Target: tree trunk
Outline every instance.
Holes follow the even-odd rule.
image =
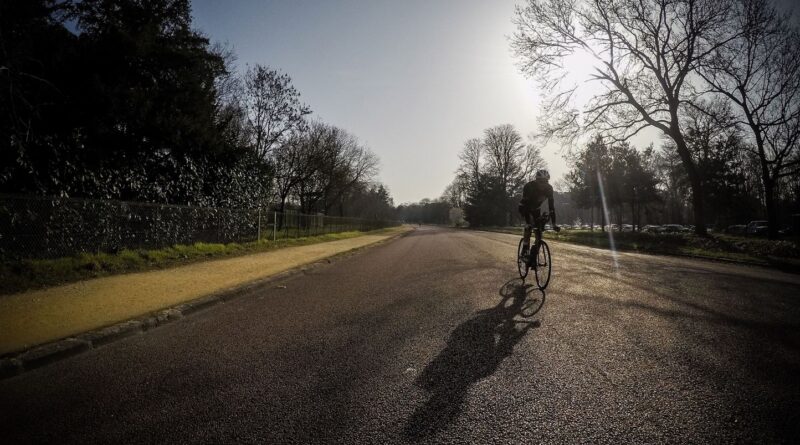
[[[778,211],[775,199],[775,181],[769,178],[764,178],[764,185],[765,201],[767,213],[768,227],[768,236],[770,240],[774,240],[778,239]]]
[[[278,219],[278,226],[277,230],[281,230],[282,229],[284,224],[285,210],[285,204],[287,197],[288,196],[281,196],[281,201],[279,209],[280,216]]]
[[[707,234],[705,223],[704,200],[703,181],[700,173],[697,168],[686,143],[679,131],[677,138],[673,132],[673,139],[676,143],[677,150],[689,178],[692,195],[693,208],[695,228],[695,233],[702,236]]]
[[[605,212],[604,210],[600,212],[601,220],[601,231],[604,232],[605,232],[605,227],[606,223],[605,216]]]

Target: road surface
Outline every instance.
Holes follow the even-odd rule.
[[[517,278],[514,260],[517,237],[510,235],[423,227],[406,236],[272,284],[240,298],[160,328],[0,382],[0,429],[5,443],[569,443],[797,443],[800,430],[800,277],[764,269],[668,257],[620,253],[617,266],[608,251],[553,242],[554,274],[545,296]]]

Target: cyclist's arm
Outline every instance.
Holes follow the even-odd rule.
[[[556,217],[554,205],[554,200],[553,191],[551,187],[548,192],[548,200],[549,212],[551,220],[552,226],[555,230],[556,226]]]

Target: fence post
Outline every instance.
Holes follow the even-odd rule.
[[[257,241],[260,241],[261,237],[261,209],[259,206],[258,211],[258,226],[257,237]]]
[[[276,236],[277,218],[277,212],[273,211],[273,241],[276,241]]]

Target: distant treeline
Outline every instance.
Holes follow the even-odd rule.
[[[593,215],[595,224],[606,224],[602,198],[612,220],[607,223],[630,224],[637,228],[647,224],[688,224],[693,222],[690,183],[674,147],[667,143],[656,149],[652,145],[643,150],[638,150],[626,142],[610,142],[598,136],[585,145],[572,150],[568,157],[571,168],[560,187],[570,198],[571,205],[577,207],[573,214],[587,222]],[[763,187],[758,174],[758,159],[742,146],[743,140],[734,128],[722,133],[718,129],[695,122],[687,124],[687,130],[697,137],[691,139],[690,148],[698,163],[704,182],[703,194],[706,200],[706,219],[708,227],[721,229],[733,224],[745,224],[753,220],[766,218]],[[781,217],[776,222],[782,226],[790,225],[790,214],[800,211],[797,202],[800,185],[796,177],[780,181],[777,196]],[[708,118],[698,114],[699,120],[708,124]]]
[[[555,188],[555,206],[559,223],[572,224],[577,220],[597,225],[614,224],[632,224],[636,228],[648,224],[689,224],[693,222],[690,183],[678,155],[669,143],[638,149],[626,142],[614,142],[596,135],[587,144],[569,149],[565,156],[570,168],[565,177],[551,180]],[[461,163],[454,180],[439,199],[401,206],[409,220],[441,224],[456,224],[462,215],[451,212],[451,208],[460,208],[466,221],[470,226],[495,226],[521,224],[521,219],[516,210],[521,185],[532,178],[531,172],[545,165],[532,145],[524,146],[518,136],[507,140],[517,141],[516,150],[498,150],[492,147],[493,139],[474,139],[467,142],[461,152]],[[690,146],[703,175],[708,226],[720,229],[728,226],[766,218],[763,184],[760,180],[757,156],[742,146],[745,142],[736,128],[720,129],[711,124],[713,118],[699,113],[694,115],[695,120],[686,124],[692,136]],[[800,180],[797,176],[786,176],[777,185],[777,203],[780,209],[778,223],[782,228],[791,225],[791,215],[799,212]],[[514,180],[504,182],[514,187],[504,188],[501,171],[515,171]],[[603,205],[604,198],[610,221],[606,221]],[[498,160],[510,160],[507,165]]]
[[[392,201],[387,188],[376,182],[378,158],[349,132],[310,118],[311,110],[303,104],[288,75],[260,64],[237,71],[233,49],[211,43],[203,33],[193,28],[189,0],[77,0],[0,1],[0,193],[70,196],[226,207],[261,207],[295,208],[305,212],[381,218],[393,217]]]

